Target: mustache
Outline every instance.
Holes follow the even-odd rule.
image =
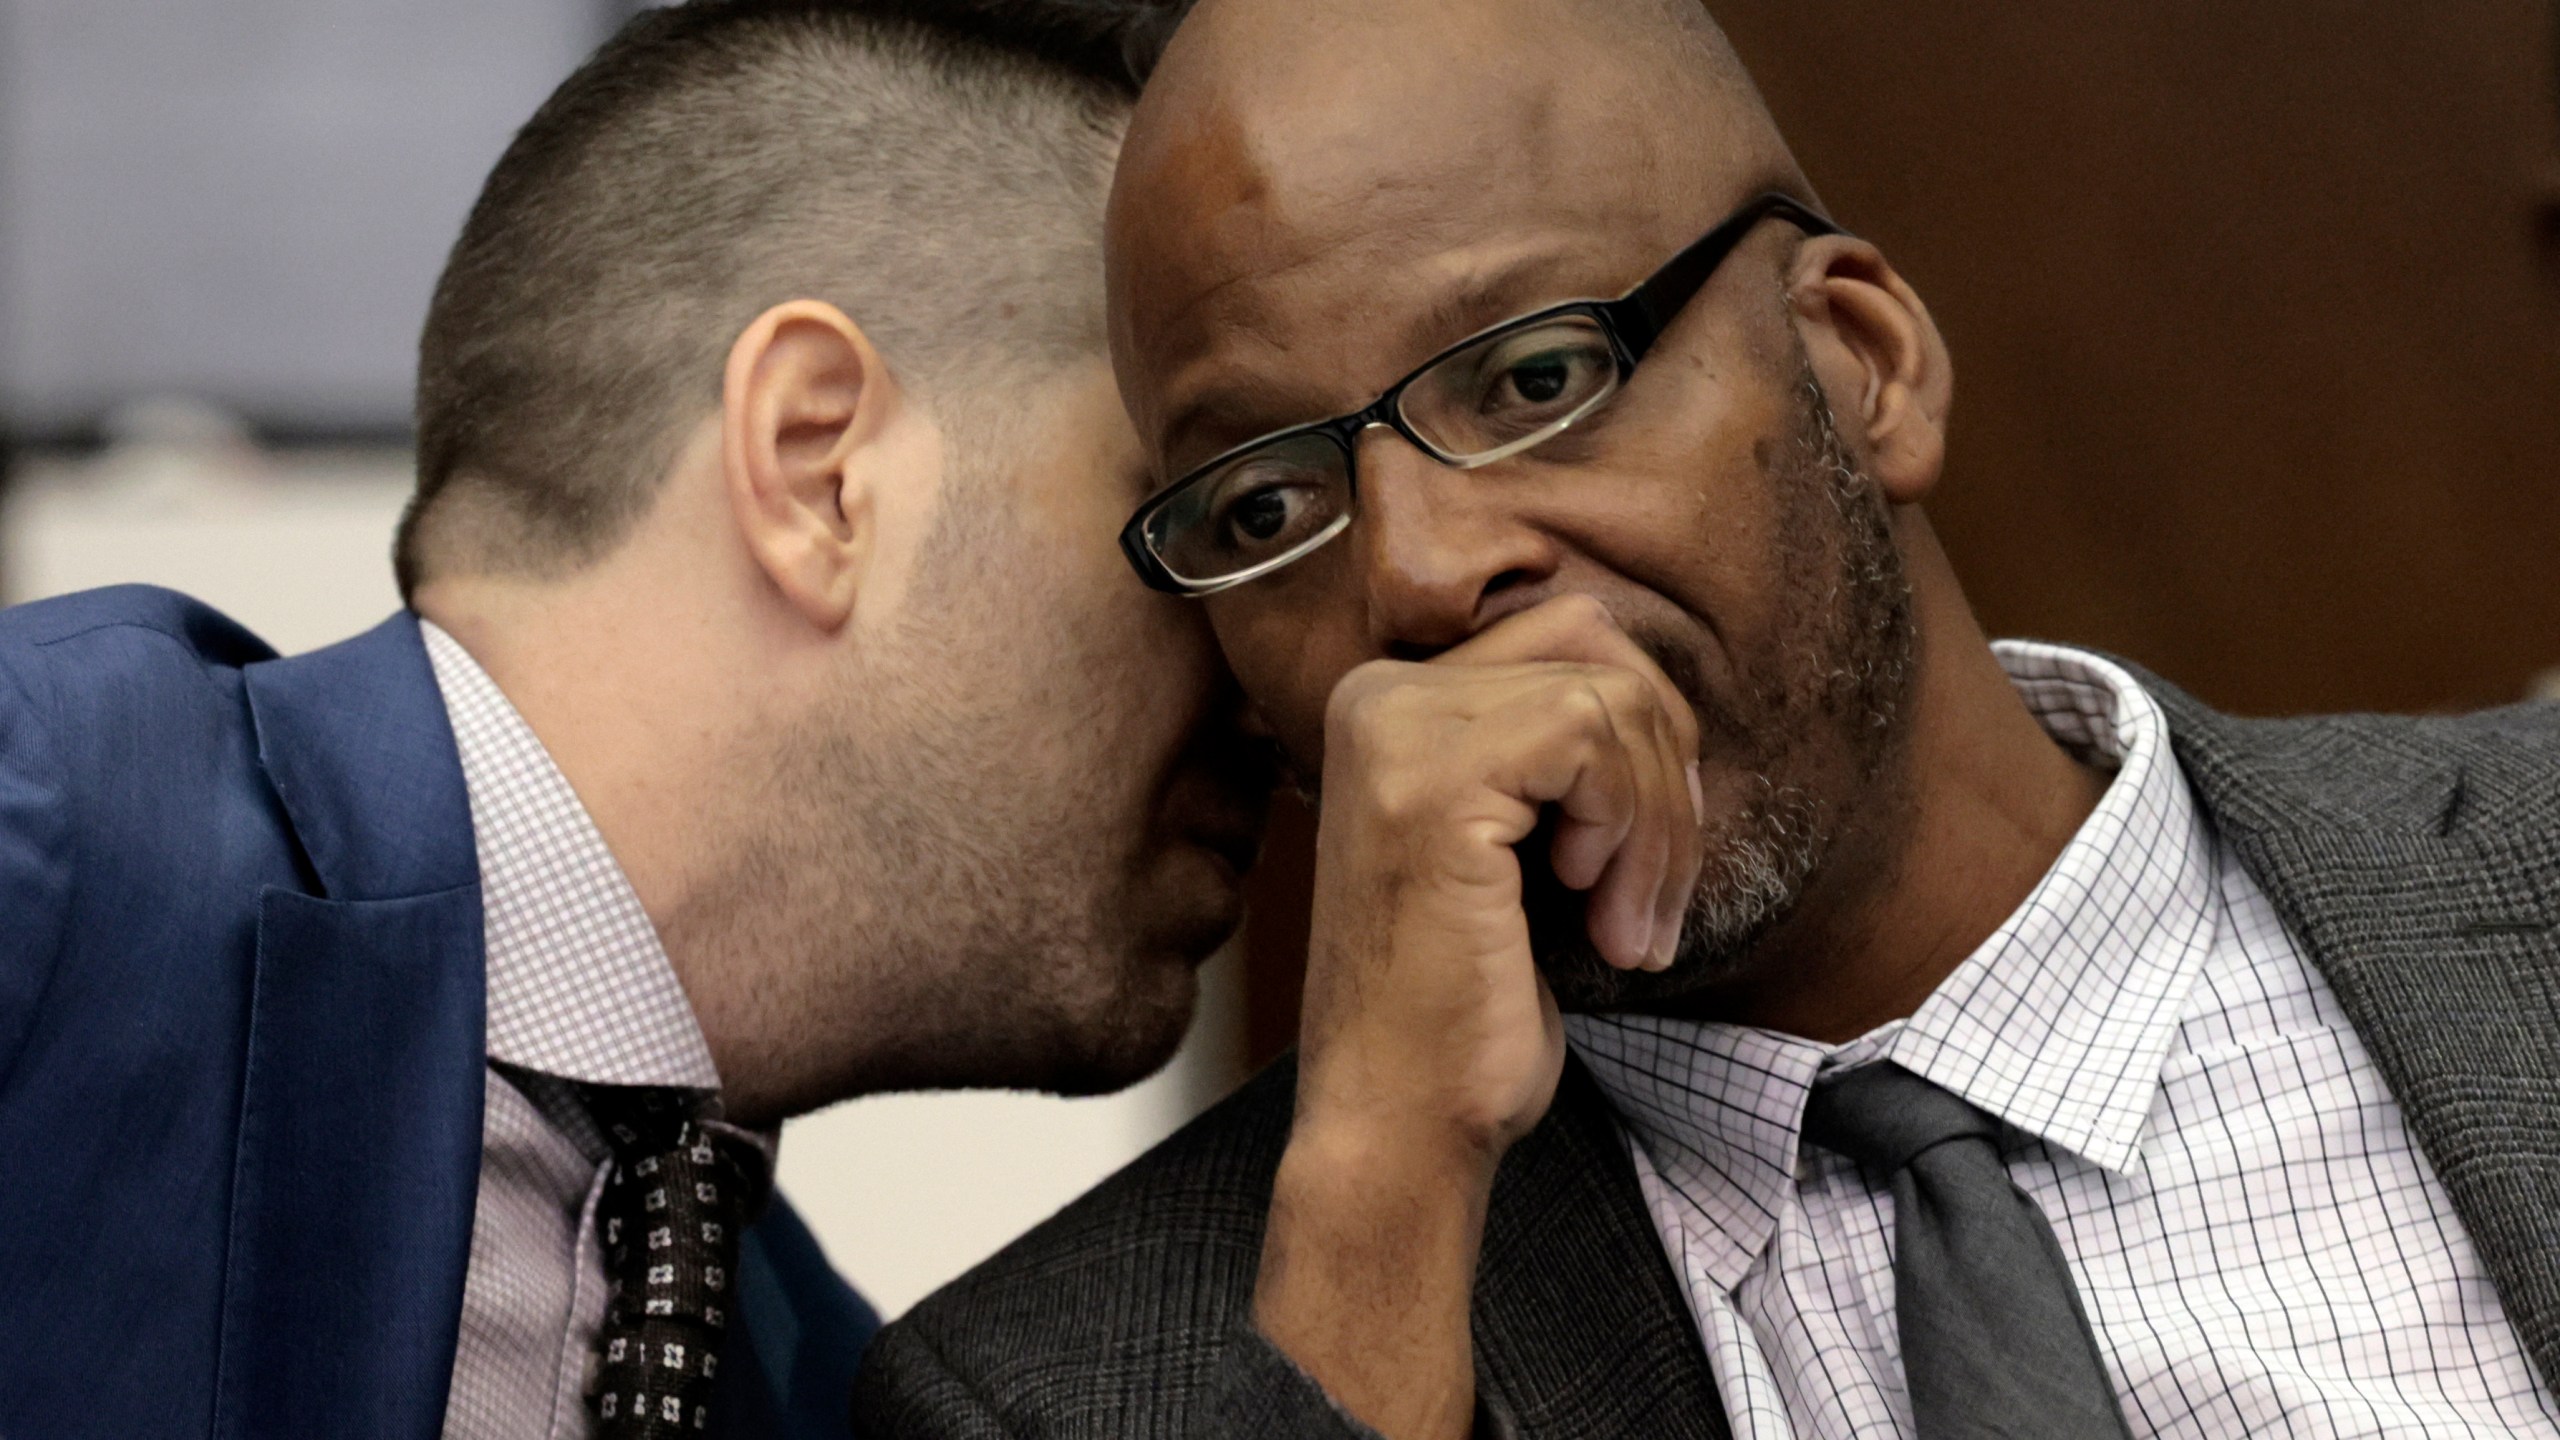
[[[1703,681],[1694,652],[1679,643],[1661,627],[1640,622],[1627,627],[1628,638],[1647,655],[1694,710],[1705,710]]]
[[[1758,748],[1757,739],[1746,722],[1707,690],[1697,652],[1662,627],[1639,622],[1626,626],[1629,639],[1652,660],[1690,707],[1698,725],[1702,752],[1714,745],[1731,753],[1753,754]]]

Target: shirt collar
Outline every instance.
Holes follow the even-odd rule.
[[[2025,1131],[2113,1172],[2129,1174],[2184,1004],[2214,938],[2217,889],[2213,839],[2171,751],[2165,715],[2128,672],[2100,657],[2053,646],[2011,642],[1997,647],[2002,663],[2050,734],[2080,757],[2118,770],[2099,804],[2024,904],[1940,986],[1885,1047],[1885,1056]]]
[[[621,1085],[667,1085],[716,1091],[719,1078],[699,1025],[652,923],[578,796],[529,726],[490,677],[451,635],[422,619],[422,634],[451,722],[467,787],[481,875],[487,974],[487,1052],[493,1060],[559,1079]]]
[[[1839,1048],[1743,1027],[1635,1016],[1569,1016],[1567,1032],[1692,1223],[1686,1226],[1716,1283],[1731,1289],[1765,1247],[1780,1209],[1794,1195],[1799,1126],[1810,1085],[1825,1070],[1888,1057],[2019,1129],[2121,1175],[2139,1164],[2139,1139],[2182,1009],[2214,934],[2214,844],[2169,746],[2165,715],[2128,672],[2098,656],[2055,646],[2004,641],[1993,648],[2022,697],[2053,738],[2088,762],[2117,771],[2098,805],[2024,903],[1910,1016]]]

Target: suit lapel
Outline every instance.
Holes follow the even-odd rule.
[[[880,1323],[877,1316],[837,1273],[788,1200],[777,1193],[761,1218],[742,1237],[737,1286],[738,1320],[725,1347],[712,1425],[713,1436],[754,1437],[758,1440],[825,1440],[843,1433],[858,1360]]]
[[[2409,722],[2376,722],[2361,732],[2335,721],[2277,725],[2230,721],[2145,677],[2170,710],[2181,759],[2225,838],[2264,889],[2340,1001],[2434,1166],[2545,1383],[2560,1391],[2560,935],[2553,930],[2560,877],[2560,794],[2499,796],[2498,776],[2467,773],[2443,738],[2430,741]]]
[[[484,1059],[482,919],[467,795],[439,696],[412,618],[405,615],[343,646],[247,671],[262,760],[308,858],[316,895],[272,887],[261,896],[256,972],[233,1200],[215,1430],[216,1436],[355,1435],[430,1440],[442,1429],[477,1187]]]
[[[1555,1102],[1544,1122],[1507,1154],[1493,1196],[1473,1313],[1481,1386],[1517,1422],[1522,1439],[1634,1435],[1728,1440],[1731,1431],[1688,1306],[1646,1209],[1630,1160],[1598,1087],[1578,1062],[1569,1059]]]

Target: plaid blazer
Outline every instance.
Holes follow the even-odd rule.
[[[2524,706],[2462,718],[2339,717],[2258,722],[2221,716],[2148,675],[2140,678],[2167,711],[2176,752],[2211,819],[2270,897],[2355,1024],[2442,1179],[2544,1381],[2560,1390],[2560,811],[2560,705]],[[1152,1152],[888,1328],[873,1346],[857,1386],[857,1427],[872,1440],[980,1437],[1369,1436],[1251,1329],[1248,1317],[1270,1184],[1290,1126],[1295,1068],[1285,1060]],[[1729,1437],[1729,1428],[1682,1292],[1644,1208],[1626,1151],[1595,1083],[1571,1063],[1549,1116],[1505,1157],[1492,1198],[1473,1314],[1484,1431],[1531,1437]]]

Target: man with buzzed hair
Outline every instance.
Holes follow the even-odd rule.
[[[1927,309],[1882,255],[1826,217],[1724,41],[1695,8],[1649,0],[1205,0],[1153,78],[1125,146],[1107,230],[1114,362],[1160,484],[1123,534],[1141,576],[1202,604],[1253,708],[1322,805],[1299,1055],[884,1334],[864,1372],[862,1413],[898,1435],[2053,1437],[2560,1433],[2560,991],[2560,712],[2547,705],[2463,719],[2231,720],[2123,663],[2063,646],[1987,642],[1921,509],[1943,469],[1953,370]]]
[[[643,13],[560,87],[499,160],[436,291],[420,354],[418,496],[397,541],[407,610],[357,640],[289,659],[185,596],[128,586],[0,613],[0,1435],[22,1440],[840,1437],[871,1315],[766,1186],[784,1119],[864,1092],[967,1086],[1111,1090],[1161,1066],[1188,1024],[1198,964],[1233,931],[1270,773],[1240,731],[1203,616],[1131,578],[1112,539],[1146,482],[1105,357],[1099,224],[1146,16],[1137,6],[1030,0],[704,0]]]

